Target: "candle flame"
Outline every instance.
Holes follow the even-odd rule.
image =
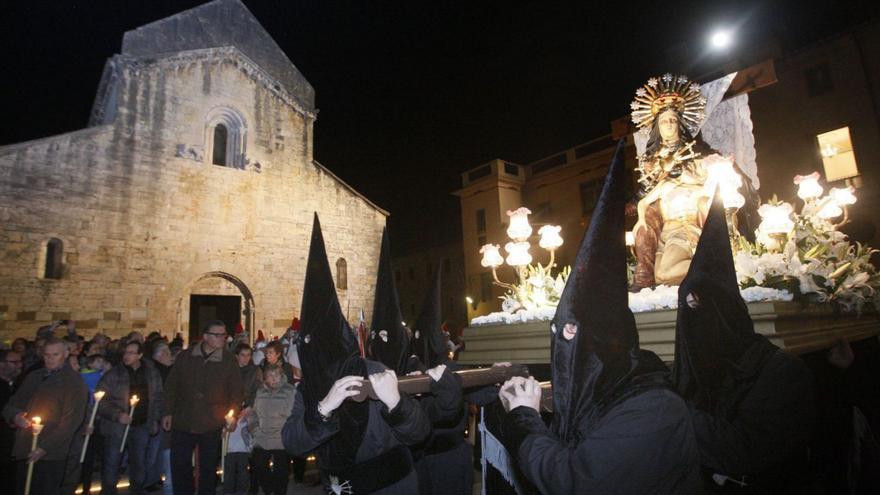
[[[137,395],[133,395],[130,400],[130,402],[132,406],[138,403],[139,401],[139,399]]]
[[[40,425],[41,423],[41,418],[38,416],[36,416],[32,418],[32,423],[36,425]]]
[[[105,391],[101,391],[103,390],[99,391],[96,391],[94,394],[95,399],[99,401],[100,400],[105,396]]]

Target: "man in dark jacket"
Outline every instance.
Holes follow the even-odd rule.
[[[707,488],[711,491],[729,491],[755,493],[804,493],[807,478],[808,446],[814,418],[812,375],[800,359],[781,350],[755,331],[747,307],[740,294],[734,267],[727,226],[720,198],[716,197],[710,210],[688,272],[679,289],[679,307],[676,334],[674,381],[691,411]]]
[[[634,318],[628,306],[624,225],[624,191],[626,179],[622,139],[614,157],[587,233],[573,265],[551,325],[551,358],[554,413],[552,427],[548,429],[539,415],[541,387],[534,379],[513,378],[502,386],[500,397],[508,412],[502,425],[502,441],[527,479],[543,494],[616,493],[690,494],[700,492],[697,448],[687,408],[668,383],[666,368],[655,354],[640,349]]]
[[[300,392],[296,394],[292,412],[285,425],[282,434],[284,445],[289,452],[299,455],[315,452],[319,466],[328,476],[329,487],[333,492],[387,494],[418,494],[418,485],[408,446],[424,441],[430,431],[430,425],[424,414],[412,399],[398,392],[396,374],[379,363],[361,358],[355,336],[341,312],[328,262],[318,219],[315,214],[302,303],[302,324],[297,347],[304,376]],[[345,399],[358,393],[365,379],[369,380],[379,400],[369,400],[359,403]]]
[[[194,492],[194,482],[192,468],[192,457],[194,449],[198,446],[199,482],[198,493],[202,495],[214,494],[216,486],[216,471],[220,457],[221,433],[226,424],[225,416],[229,410],[240,411],[244,398],[244,391],[236,359],[226,347],[227,330],[223,321],[214,321],[207,324],[203,331],[203,340],[178,355],[165,384],[163,428],[171,431],[171,457],[173,486],[175,494],[190,494]]]
[[[116,491],[122,454],[121,444],[126,426],[130,429],[125,443],[128,448],[130,491],[135,494],[144,493],[148,444],[150,437],[158,434],[163,394],[162,380],[159,372],[150,361],[143,360],[143,345],[136,339],[125,345],[121,363],[104,374],[96,387],[106,393],[99,403],[98,409],[100,420],[99,426],[104,439],[102,470],[102,494],[113,495]],[[134,396],[138,396],[138,401],[131,415],[131,401]]]
[[[3,410],[4,419],[17,428],[13,457],[18,461],[17,489],[15,493],[23,493],[28,461],[35,463],[31,490],[33,494],[50,494],[59,493],[63,480],[67,458],[74,435],[78,434],[85,417],[88,400],[88,388],[79,375],[67,365],[68,351],[65,343],[53,337],[46,340],[42,354],[44,366],[30,373],[24,380],[21,386]],[[40,417],[44,427],[38,438],[38,448],[31,453],[32,433],[31,425],[33,417]]]
[[[9,402],[19,385],[19,379],[23,365],[23,355],[13,350],[0,350],[0,411]],[[12,454],[15,438],[15,428],[0,417],[0,479],[15,481],[15,464],[12,459]]]

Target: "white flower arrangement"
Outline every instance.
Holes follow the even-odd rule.
[[[880,285],[880,275],[869,260],[875,250],[857,243],[853,244],[837,228],[846,221],[834,225],[828,217],[828,210],[835,210],[836,216],[846,216],[845,208],[855,200],[851,189],[832,189],[825,198],[820,198],[822,188],[809,183],[818,194],[810,190],[799,213],[790,206],[775,199],[762,206],[782,207],[790,214],[793,226],[788,233],[769,235],[760,228],[756,233],[756,243],[751,243],[740,237],[734,259],[740,285],[744,288],[760,287],[787,290],[797,298],[811,302],[830,302],[838,305],[844,312],[860,312],[868,305],[880,310],[880,298],[877,290]]]

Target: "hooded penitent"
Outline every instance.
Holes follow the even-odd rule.
[[[679,287],[679,306],[676,331],[674,381],[681,396],[702,408],[713,412],[718,406],[725,377],[738,366],[738,361],[751,346],[758,345],[756,356],[761,365],[777,349],[756,333],[746,305],[739,291],[721,195],[716,194],[706,220],[687,275]],[[689,293],[695,296],[690,306],[687,300]]]
[[[443,364],[448,360],[444,339],[441,329],[442,322],[441,307],[441,275],[440,270],[438,266],[429,290],[426,294],[421,307],[420,312],[413,326],[412,345],[412,351],[425,367],[430,368]]]
[[[325,246],[317,214],[315,214],[302,299],[300,329],[297,345],[303,376],[302,392],[306,411],[315,413],[305,415],[305,422],[322,421],[317,416],[317,403],[325,397],[336,380],[349,375],[366,376],[366,368],[359,354],[357,342],[341,310],[326,253]],[[359,403],[347,400],[338,410],[341,430],[347,433],[333,438],[335,459],[327,459],[328,465],[341,465],[353,461],[365,429],[369,411],[367,402]]]
[[[570,444],[577,442],[577,429],[584,424],[591,425],[614,405],[639,390],[641,385],[655,385],[665,371],[662,362],[653,354],[639,349],[637,329],[628,302],[624,212],[627,175],[624,166],[624,141],[620,140],[587,232],[581,245],[551,324],[552,374],[554,409],[553,429],[562,440]]]
[[[390,246],[387,230],[383,230],[383,234],[376,285],[370,339],[370,355],[372,359],[380,362],[400,375],[406,374],[406,364],[409,348],[409,342],[399,305],[398,293],[395,285],[391,263]]]

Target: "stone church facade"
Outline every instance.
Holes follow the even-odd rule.
[[[247,329],[280,334],[299,313],[313,212],[319,214],[341,304],[351,317],[372,307],[379,243],[387,214],[313,160],[314,89],[239,0],[218,0],[125,33],[121,53],[107,60],[88,128],[61,135],[0,147],[0,340],[29,335],[52,320],[73,319],[84,336],[100,331],[116,336],[132,330],[177,332],[196,337],[199,323],[218,316],[232,326],[240,322]]]

